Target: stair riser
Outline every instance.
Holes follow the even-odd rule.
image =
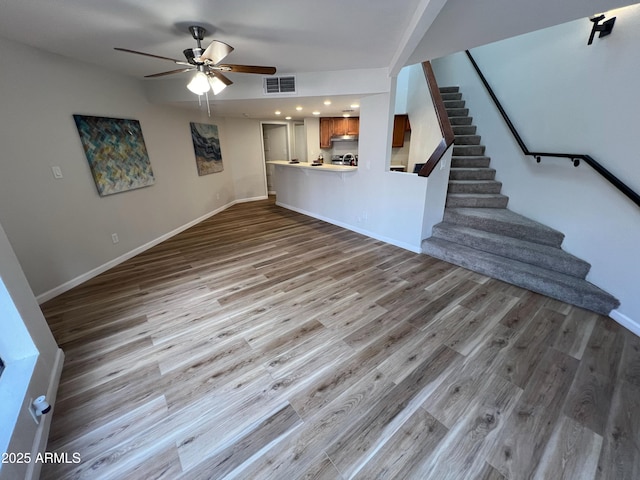
[[[529,225],[516,224],[490,218],[479,218],[460,214],[455,210],[445,208],[444,221],[459,225],[520,239],[560,248],[564,235],[558,232],[540,229]]]
[[[450,208],[506,208],[508,203],[508,197],[502,195],[498,196],[483,194],[477,194],[462,197],[455,194],[451,194],[447,196],[445,207]]]
[[[477,127],[472,125],[468,126],[464,125],[452,125],[452,130],[453,128],[454,135],[475,135],[476,133]]]
[[[452,126],[456,126],[461,125],[467,126],[471,125],[473,119],[474,118],[466,116],[468,117],[449,117],[449,120]]]
[[[473,156],[467,157],[461,156],[463,157],[452,157],[451,166],[453,168],[476,168],[489,167],[490,163],[490,157],[477,156]]]
[[[459,91],[459,87],[457,86],[449,86],[447,87],[439,87],[439,91],[441,94],[444,93],[458,93]]]
[[[494,180],[496,171],[493,169],[487,168],[469,169],[451,168],[450,173],[450,180]]]
[[[524,274],[501,265],[496,265],[482,258],[475,257],[469,254],[461,255],[455,252],[451,252],[435,243],[425,240],[422,246],[423,252],[429,255],[474,271],[559,300],[604,315],[608,315],[612,309],[617,308],[619,303],[603,292],[604,295],[598,295],[591,292],[585,293],[563,284],[538,277]]]
[[[472,156],[476,155],[479,156],[483,156],[485,152],[485,146],[481,145],[461,145],[459,146],[454,146],[452,154],[454,156]]]
[[[495,194],[500,193],[502,184],[500,182],[492,181],[450,181],[448,192],[453,194],[457,193],[484,194]]]
[[[459,93],[441,93],[441,97],[443,101],[456,100],[461,100],[462,98],[462,94],[458,92]]]
[[[454,138],[454,144],[457,145],[479,145],[481,140],[481,137],[477,135],[456,135]]]
[[[527,247],[526,245],[511,244],[496,238],[487,238],[480,235],[474,235],[448,228],[445,224],[438,224],[433,229],[432,237],[438,238],[469,247],[539,267],[555,271],[578,278],[584,279],[590,268],[589,264],[567,254],[560,249],[545,249],[544,254]]]

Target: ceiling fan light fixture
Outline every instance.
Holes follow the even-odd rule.
[[[216,95],[223,91],[226,87],[227,85],[221,80],[219,78],[214,76],[211,76],[207,78],[210,85],[214,95]]]
[[[211,87],[208,78],[206,74],[200,71],[198,71],[193,77],[187,87],[190,91],[198,95],[201,95],[209,91]]]

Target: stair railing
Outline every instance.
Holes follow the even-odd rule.
[[[421,168],[418,175],[428,177],[444,155],[448,149],[454,142],[455,135],[448,117],[445,106],[440,93],[433,70],[429,61],[422,63],[423,69],[432,100],[436,113],[442,136],[441,140],[428,160]]]
[[[530,151],[527,147],[515,128],[495,94],[469,51],[465,50],[467,56],[508,127],[521,149],[524,155],[534,157],[539,164],[542,157],[569,158],[575,167],[579,166],[580,161],[584,161],[625,195],[640,208],[640,196],[608,170],[589,155],[583,154],[544,152]]]

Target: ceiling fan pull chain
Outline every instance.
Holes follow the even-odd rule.
[[[207,105],[208,117],[211,117],[210,106],[208,94],[208,92],[205,92],[206,99]]]

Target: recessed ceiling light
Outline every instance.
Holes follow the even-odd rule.
[[[303,108],[302,106],[297,106],[296,109],[297,111],[301,111]]]
[[[350,107],[353,108],[359,108],[359,104],[355,103],[353,104],[351,104]]]
[[[280,115],[281,113],[281,111],[277,110],[276,112],[275,110],[275,115]]]
[[[321,112],[319,111],[313,111],[312,114],[315,115],[320,115]]]
[[[343,117],[347,118],[351,116],[350,115],[349,113],[345,113],[344,112]]]
[[[286,120],[290,120],[293,118],[290,116],[285,117]]]
[[[331,105],[332,102],[329,100],[325,100],[324,103],[324,105]]]

